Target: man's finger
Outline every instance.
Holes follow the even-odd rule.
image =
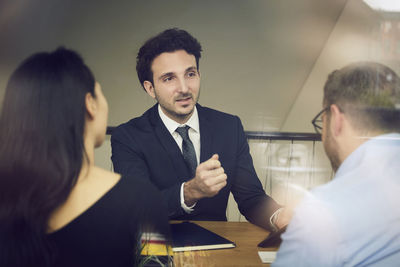
[[[224,169],[221,167],[213,169],[212,169],[208,171],[207,176],[211,176],[210,177],[214,176],[214,177],[219,175],[224,174]]]
[[[204,162],[197,167],[199,167],[204,170],[209,170],[217,168],[219,168],[221,165],[220,161],[212,158],[210,158],[210,159]]]
[[[209,178],[204,181],[204,183],[207,187],[211,187],[218,184],[222,183],[226,183],[227,177],[228,176],[224,173],[221,174],[213,177],[211,177]]]
[[[215,185],[210,188],[212,192],[214,192],[218,193],[222,188],[226,186],[227,182],[226,184],[226,180],[224,180],[224,181]]]

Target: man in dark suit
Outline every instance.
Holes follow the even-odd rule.
[[[201,55],[201,44],[185,30],[169,29],[150,39],[139,50],[136,67],[139,79],[146,92],[159,102],[141,116],[121,125],[114,130],[111,140],[112,146],[112,159],[115,171],[141,179],[148,179],[159,188],[167,204],[170,219],[183,220],[226,220],[226,210],[229,194],[232,192],[241,213],[251,222],[267,229],[275,229],[286,225],[289,217],[278,204],[265,193],[254,169],[248,145],[241,122],[238,117],[207,108],[197,104],[200,86],[199,59]]]

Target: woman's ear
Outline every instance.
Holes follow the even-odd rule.
[[[336,104],[332,104],[330,107],[330,117],[331,115],[330,121],[331,125],[330,126],[331,131],[332,129],[332,134],[334,134],[334,136],[337,136],[341,134],[343,130],[344,122],[344,115]]]
[[[143,85],[147,93],[153,98],[155,98],[154,88],[152,83],[151,82],[146,80],[146,81],[143,82]]]
[[[95,116],[97,112],[97,104],[96,100],[92,94],[88,92],[85,97],[85,104],[87,113],[89,117],[93,119]]]

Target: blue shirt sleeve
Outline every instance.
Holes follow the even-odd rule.
[[[277,254],[277,258],[272,265],[273,267],[288,266],[323,266],[327,267],[340,265],[340,235],[338,229],[337,221],[325,203],[318,200],[309,192],[304,201],[298,206],[290,223],[286,231],[282,236],[283,241]]]

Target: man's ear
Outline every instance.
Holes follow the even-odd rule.
[[[94,97],[91,93],[87,93],[85,97],[85,104],[87,113],[89,117],[93,119],[95,116],[97,112],[97,102]]]
[[[330,124],[331,122],[330,129],[331,129],[333,134],[336,136],[340,135],[342,133],[344,124],[344,115],[336,104],[332,104],[330,107]]]
[[[147,93],[153,98],[155,98],[154,86],[153,85],[151,82],[146,80],[146,81],[143,82],[143,85]]]

